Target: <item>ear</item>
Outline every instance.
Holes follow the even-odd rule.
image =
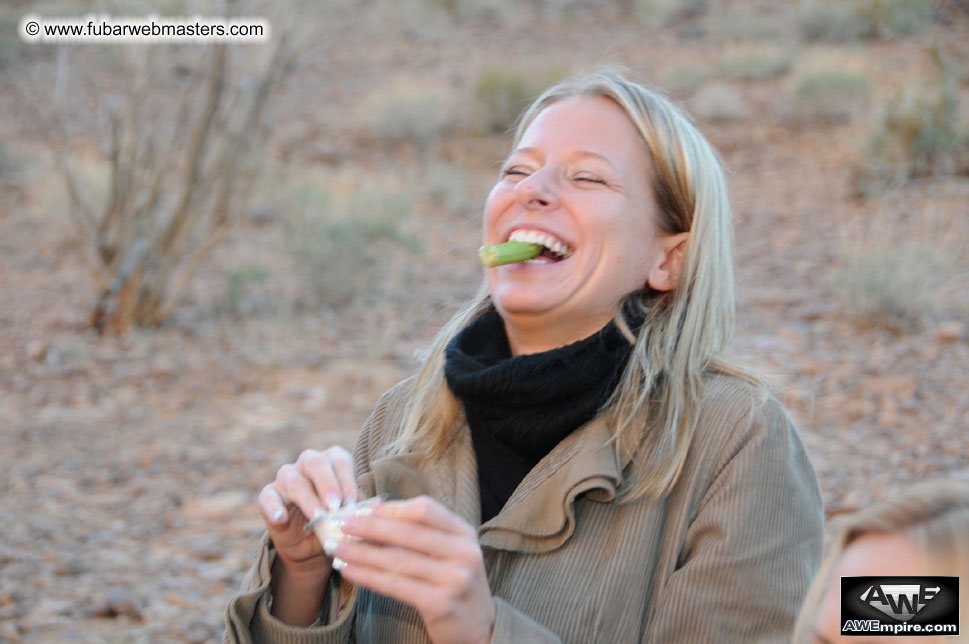
[[[679,278],[686,246],[689,239],[689,232],[684,232],[663,237],[658,240],[662,251],[657,263],[647,276],[647,285],[655,291],[665,292],[673,290],[677,285]]]

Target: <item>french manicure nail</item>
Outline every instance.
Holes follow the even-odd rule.
[[[272,522],[277,523],[281,521],[284,515],[284,511],[283,509],[279,509],[274,513],[272,517]]]
[[[343,570],[347,567],[347,563],[343,560],[338,558],[334,558],[332,566],[334,570],[338,572]]]
[[[332,557],[339,543],[336,539],[328,539],[323,543],[323,548],[326,555]]]
[[[338,510],[342,506],[342,501],[341,496],[337,494],[332,492],[328,492],[325,497],[325,502],[328,509],[331,512]]]

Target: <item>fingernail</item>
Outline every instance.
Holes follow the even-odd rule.
[[[275,523],[279,523],[283,518],[285,513],[283,509],[279,509],[274,513],[272,517],[272,521]]]
[[[341,507],[342,503],[342,498],[337,494],[329,491],[326,495],[324,500],[329,511],[333,512],[337,510]]]
[[[337,540],[332,539],[328,539],[323,543],[323,548],[326,555],[332,557],[339,543]]]
[[[334,558],[332,566],[333,569],[338,572],[343,570],[347,567],[347,563],[343,560],[338,558]]]

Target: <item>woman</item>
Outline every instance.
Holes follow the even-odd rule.
[[[841,636],[841,577],[874,576],[953,576],[969,580],[969,482],[948,481],[924,484],[911,489],[902,494],[842,518],[834,528],[821,569],[811,587],[798,620],[794,641],[798,644],[818,644],[859,641],[857,636]],[[891,644],[919,643],[923,644],[969,642],[965,620],[959,637],[868,634],[863,641]],[[960,612],[964,621],[969,614],[963,580]]]
[[[231,642],[728,642],[785,641],[820,555],[822,507],[814,472],[787,414],[756,380],[722,360],[734,311],[729,208],[718,157],[688,119],[664,98],[612,72],[550,87],[523,115],[511,153],[484,207],[484,241],[489,244],[525,239],[547,248],[540,258],[487,270],[487,281],[474,301],[441,330],[419,372],[384,395],[358,438],[352,457],[341,449],[304,452],[296,463],[284,466],[259,497],[269,536],[243,590],[229,603],[227,640]],[[374,493],[389,495],[369,516],[352,518],[342,525],[346,538],[329,555],[303,529],[307,516]]]

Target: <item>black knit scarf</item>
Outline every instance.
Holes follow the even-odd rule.
[[[540,353],[512,357],[502,318],[493,310],[478,318],[456,336],[446,348],[445,376],[448,386],[463,404],[477,460],[483,522],[496,515],[528,472],[566,436],[593,418],[612,394],[633,347],[612,322],[590,337],[564,347]]]

